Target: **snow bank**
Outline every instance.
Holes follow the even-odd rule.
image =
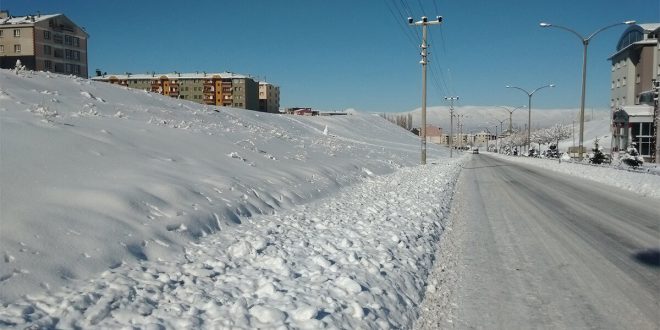
[[[26,294],[57,290],[63,286],[127,264],[171,259],[182,252],[193,241],[241,224],[247,217],[272,213],[336,193],[340,188],[419,163],[419,139],[374,115],[359,115],[324,117],[289,116],[207,106],[133,89],[53,74],[0,70],[0,255],[0,303],[7,304]],[[234,258],[252,251],[255,242],[250,242],[252,248],[236,246],[232,249]],[[429,159],[445,157],[445,153],[434,146],[429,146]],[[257,309],[255,313],[274,318],[279,317]]]
[[[56,293],[30,295],[25,299],[10,305],[0,315],[0,324],[22,327],[29,326],[61,328],[159,328],[276,328],[281,326],[314,329],[326,327],[372,329],[409,328],[417,317],[428,277],[449,210],[449,204],[460,168],[461,159],[438,164],[400,170],[392,174],[370,178],[364,182],[340,191],[337,195],[272,215],[258,215],[187,246],[184,254],[173,255],[163,261],[144,260],[137,264],[125,264],[105,272],[90,281]]]
[[[643,172],[629,171],[625,169],[602,166],[593,166],[586,164],[581,164],[562,161],[560,164],[557,160],[539,158],[521,157],[506,156],[501,154],[489,153],[489,155],[496,156],[511,161],[519,162],[566,174],[583,178],[608,185],[631,191],[647,197],[660,198],[660,175],[656,175]]]

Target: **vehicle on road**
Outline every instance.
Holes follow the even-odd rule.
[[[479,154],[479,149],[476,147],[472,147],[474,148],[470,148],[472,149],[470,150],[472,154]]]

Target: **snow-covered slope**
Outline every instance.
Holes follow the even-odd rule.
[[[181,252],[191,239],[202,237],[242,222],[246,216],[269,213],[334,193],[341,187],[419,163],[419,141],[416,137],[376,116],[359,114],[331,117],[299,117],[261,113],[236,109],[210,107],[145,92],[78,78],[45,73],[20,73],[0,69],[0,251],[3,255],[0,271],[0,303],[12,302],[21,295],[58,288],[74,279],[84,279],[122,264],[146,260],[168,259]],[[429,145],[429,159],[444,158],[444,151]]]

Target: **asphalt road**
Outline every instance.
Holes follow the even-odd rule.
[[[472,156],[460,176],[452,214],[454,231],[450,235],[456,250],[448,268],[436,273],[436,281],[451,287],[445,308],[451,311],[436,312],[426,303],[425,321],[416,323],[416,328],[513,329],[548,328],[559,329],[660,329],[660,201],[592,182],[523,165],[482,154]],[[429,315],[441,315],[448,319],[429,321]]]

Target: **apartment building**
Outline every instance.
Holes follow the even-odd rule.
[[[612,151],[615,155],[633,145],[646,160],[650,160],[654,153],[656,129],[654,123],[654,103],[652,98],[653,82],[660,80],[660,45],[657,38],[660,33],[660,23],[631,25],[624,31],[617,43],[616,52],[610,57],[612,76],[611,88],[612,134]]]
[[[280,97],[280,91],[279,87],[269,83],[265,82],[259,82],[259,111],[274,113],[279,113]]]
[[[18,59],[28,70],[48,71],[76,75],[82,77],[88,77],[87,41],[89,36],[86,32],[63,14],[11,16],[7,10],[0,12],[0,68],[10,69],[14,68]]]
[[[105,82],[148,91],[176,98],[189,100],[203,104],[239,108],[251,110],[259,110],[259,83],[250,77],[229,72],[219,73],[185,73],[173,72],[175,73],[159,74],[154,73],[146,74],[125,74],[121,75],[113,74],[109,75],[105,74],[96,76],[92,80]],[[279,103],[279,87],[277,93]]]

